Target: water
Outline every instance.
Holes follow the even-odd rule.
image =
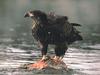
[[[29,10],[40,9],[46,12],[53,11],[58,14],[65,15],[66,15],[69,17],[69,21],[72,22],[79,23],[83,26],[79,28],[78,28],[81,32],[82,37],[83,35],[84,40],[81,42],[77,42],[70,46],[64,57],[63,61],[67,64],[69,69],[67,73],[69,75],[100,75],[100,19],[99,15],[100,9],[99,10],[100,5],[100,1],[98,0],[55,0],[0,0],[0,75],[33,75],[34,73],[33,71],[21,70],[17,68],[22,64],[34,62],[40,58],[41,58],[41,54],[36,42],[33,38],[31,32],[31,23],[30,19],[24,19],[24,13]],[[48,52],[51,53],[55,53],[51,51]],[[53,75],[57,75],[59,74],[55,74]]]
[[[91,50],[87,49],[85,48],[87,47],[84,47],[85,49],[81,48],[75,48],[73,47],[69,48],[64,57],[63,60],[68,66],[68,70],[69,69],[67,73],[69,75],[100,75],[100,44],[93,46],[88,46],[89,49],[89,47],[94,49],[95,50]],[[32,51],[32,49],[25,50],[21,48],[16,48],[9,46],[1,45],[0,48],[0,74],[5,75],[31,75],[36,73],[34,71],[22,70],[20,68],[20,70],[17,68],[23,64],[28,63],[32,63],[41,58],[40,55],[41,55],[40,51],[36,49],[34,51],[34,47]],[[30,47],[30,45],[25,45],[28,47]],[[20,44],[20,46],[24,46],[22,45]],[[51,52],[54,50],[50,50]],[[97,47],[97,51],[96,49]],[[65,75],[64,73],[63,75]]]

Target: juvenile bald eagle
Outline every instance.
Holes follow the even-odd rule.
[[[80,26],[79,24],[73,23],[68,22],[68,17],[66,16],[62,16],[56,15],[52,13],[46,14],[46,13],[39,10],[35,10],[33,11],[29,11],[26,13],[25,13],[24,17],[31,17],[33,22],[32,31],[33,36],[36,40],[40,42],[41,46],[41,51],[43,58],[42,56],[42,60],[44,60],[48,57],[46,57],[48,45],[50,44],[54,44],[55,46],[55,55],[54,59],[61,60],[65,54],[66,51],[68,47],[68,45],[76,41],[81,40],[82,40],[82,38],[77,30],[74,26]]]

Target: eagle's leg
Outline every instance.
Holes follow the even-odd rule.
[[[45,44],[39,43],[41,48],[42,57],[43,58],[35,63],[30,64],[26,67],[30,70],[31,70],[35,68],[36,69],[42,69],[46,67],[47,67],[47,65],[45,61],[49,58],[45,55],[47,54],[47,50],[48,44]]]
[[[58,62],[59,64],[60,60],[61,62],[63,58],[65,54],[65,53],[68,48],[66,43],[60,43],[62,44],[57,44],[55,48],[55,54],[56,54],[54,58],[53,58],[55,62]]]
[[[48,58],[46,54],[47,54],[47,52],[48,44],[41,44],[41,48],[42,58],[41,60],[47,60]]]

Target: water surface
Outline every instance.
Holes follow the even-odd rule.
[[[23,64],[28,63],[32,63],[41,58],[41,55],[40,50],[36,49],[33,48],[33,49],[34,50],[30,49],[25,50],[21,48],[16,48],[8,46],[1,45],[0,48],[0,74],[5,75],[30,75],[34,74],[35,75],[36,72],[32,71],[24,70],[19,70],[18,67]],[[96,49],[92,50],[86,49],[86,46],[85,49],[81,48],[76,48],[72,47],[74,48],[69,48],[64,57],[63,60],[68,66],[68,70],[69,69],[67,73],[69,75],[100,75],[100,50],[97,49],[96,51]],[[98,46],[95,48],[99,48],[100,44],[94,46],[90,46],[88,47],[92,48],[96,46]],[[52,51],[54,50],[50,50],[51,54],[53,53]],[[31,45],[26,45],[27,47]],[[22,45],[20,44],[20,46],[24,46]],[[64,73],[63,75],[65,75]]]

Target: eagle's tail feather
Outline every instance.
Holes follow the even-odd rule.
[[[79,24],[75,23],[71,23],[72,26],[82,26]]]

